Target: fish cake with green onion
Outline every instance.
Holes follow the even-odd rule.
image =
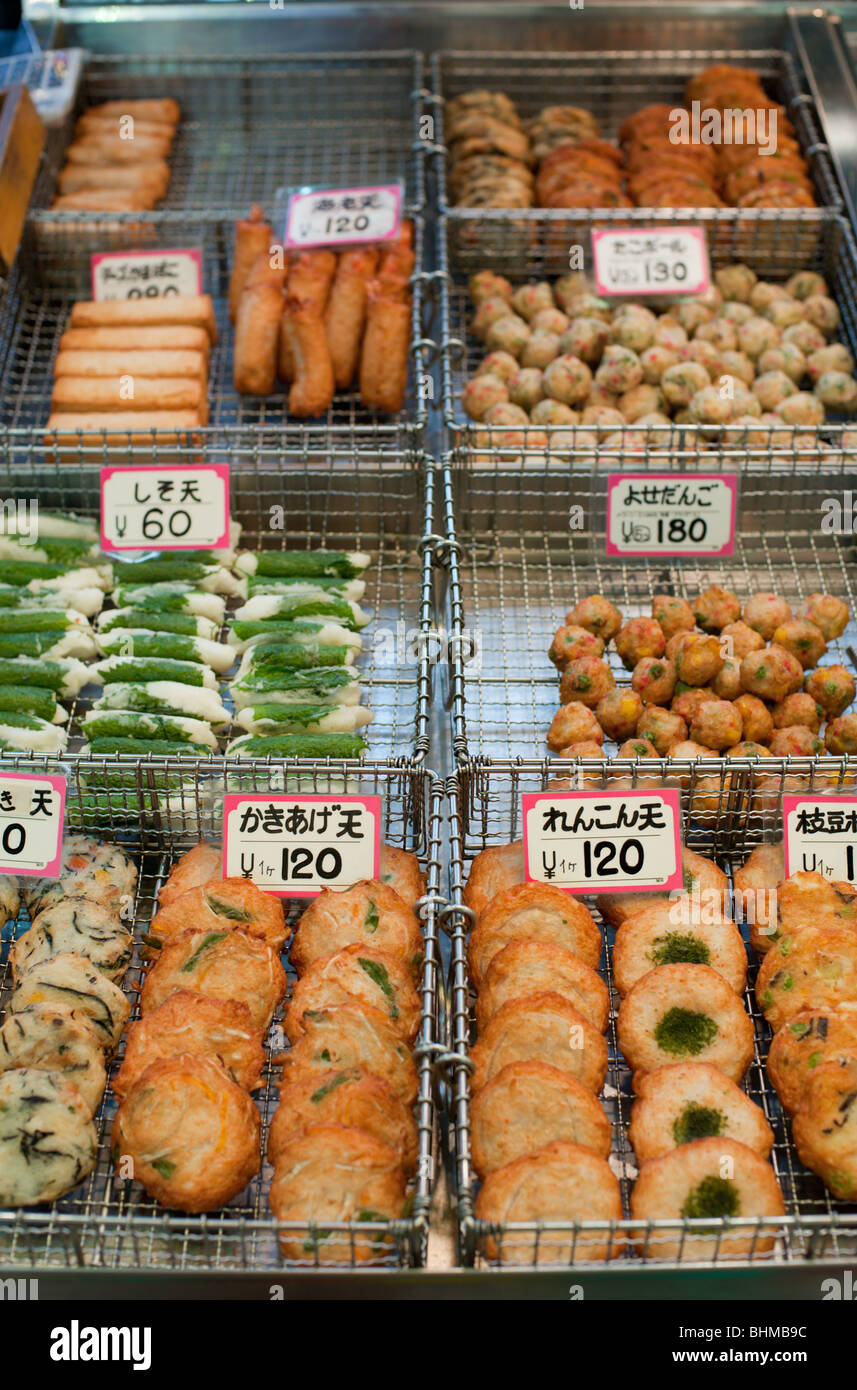
[[[850,1057],[822,1063],[812,1074],[793,1120],[793,1133],[798,1155],[802,1162],[820,1176],[836,1198],[850,1202],[857,1200],[857,1058]]]
[[[232,1078],[248,1092],[258,1088],[265,1060],[263,1030],[253,1024],[249,1008],[243,1001],[210,997],[184,990],[180,990],[132,1024],[128,1031],[122,1066],[111,1084],[116,1095],[121,1098],[130,1090],[144,1070],[156,1059],[192,1050],[218,1060]]]
[[[304,1014],[302,1033],[287,1051],[274,1060],[282,1067],[280,1086],[289,1085],[298,1079],[311,1076],[315,1078],[332,1067],[341,1071],[357,1067],[386,1081],[407,1107],[416,1101],[418,1085],[416,1067],[410,1050],[387,1016],[373,1006],[361,1004],[342,1004]]]
[[[765,1018],[775,1032],[790,1022],[804,1009],[828,1009],[857,1001],[857,932],[845,927],[807,927],[795,934],[782,935],[764,957],[756,980],[756,998]]]
[[[416,918],[393,889],[376,880],[365,880],[344,891],[325,889],[308,905],[300,919],[292,945],[290,959],[300,976],[316,961],[352,945],[365,945],[393,956],[404,963],[414,976],[418,974],[423,958],[423,941]]]
[[[305,970],[293,989],[292,996],[284,1018],[284,1030],[291,1043],[295,1042],[304,1030],[304,1015],[343,1004],[364,1003],[383,1012],[404,1040],[412,1043],[416,1036],[420,1021],[420,1004],[409,967],[396,957],[363,943],[350,945],[326,957],[316,958]]]
[[[792,1113],[797,1110],[816,1069],[827,1062],[857,1057],[857,1002],[830,1009],[804,1009],[777,1031],[771,1043],[766,1062],[767,1073],[784,1109]]]
[[[743,1143],[764,1159],[768,1159],[773,1143],[773,1133],[761,1108],[717,1068],[707,1063],[685,1062],[665,1066],[642,1077],[637,1087],[637,1096],[631,1108],[629,1137],[639,1165],[696,1139],[723,1136]]]
[[[258,936],[279,952],[291,934],[284,917],[281,901],[278,897],[259,888],[250,879],[240,878],[219,879],[215,878],[177,897],[169,906],[161,908],[152,920],[146,939],[146,946],[155,951],[186,930],[204,930],[216,932],[241,927],[251,934]]]
[[[180,990],[188,990],[211,998],[242,1001],[249,1007],[254,1028],[267,1029],[278,1005],[286,992],[286,979],[278,951],[261,938],[241,926],[213,932],[188,930],[167,941],[148,970],[140,994],[140,1009],[144,1017]]]
[[[318,1076],[307,1072],[279,1088],[279,1105],[272,1118],[268,1136],[267,1155],[270,1162],[276,1165],[279,1154],[293,1136],[320,1124],[340,1124],[359,1128],[397,1151],[405,1172],[412,1173],[417,1167],[418,1135],[414,1116],[386,1081],[357,1067],[343,1069],[331,1068]]]

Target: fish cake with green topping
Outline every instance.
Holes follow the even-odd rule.
[[[774,1136],[762,1110],[732,1081],[717,1068],[707,1063],[687,1062],[665,1066],[641,1078],[631,1110],[629,1137],[639,1165],[699,1138],[727,1137],[746,1145],[762,1159],[769,1158]]]
[[[423,943],[420,929],[412,911],[408,909],[394,889],[376,880],[365,880],[344,891],[325,889],[308,905],[300,919],[292,945],[290,959],[300,976],[317,960],[328,957],[345,948],[359,943],[387,953],[404,963],[414,975],[418,975],[423,957]]]
[[[851,1057],[821,1064],[811,1076],[793,1122],[793,1133],[798,1155],[802,1162],[820,1176],[836,1198],[850,1202],[857,1200],[857,1059]]]
[[[62,1072],[26,1067],[0,1073],[0,1207],[22,1207],[55,1200],[80,1184],[95,1168],[97,1157],[97,1135],[88,1106],[74,1085]]]
[[[790,1022],[804,1009],[828,1009],[857,1000],[857,932],[843,927],[807,927],[797,933],[781,936],[764,957],[756,982],[756,999],[767,1021],[775,1032]]]
[[[332,1068],[319,1075],[304,1073],[280,1088],[280,1100],[269,1129],[267,1155],[270,1162],[276,1165],[279,1154],[293,1136],[320,1124],[339,1124],[357,1127],[398,1151],[404,1171],[411,1173],[416,1169],[418,1150],[418,1133],[413,1115],[386,1080],[356,1067],[345,1069]]]
[[[784,1109],[792,1113],[797,1110],[809,1083],[818,1067],[828,1062],[857,1057],[857,1003],[843,1005],[834,1009],[803,1009],[788,1023],[778,1030],[773,1039],[767,1057],[767,1073]]]
[[[697,1060],[716,1066],[735,1082],[740,1081],[752,1061],[754,1044],[753,1026],[739,997],[723,977],[709,966],[698,964],[666,964],[655,968],[636,982],[621,1003],[617,1024],[619,1046],[634,1074],[635,1088],[639,1076],[675,1062]]]
[[[168,907],[160,909],[152,920],[146,939],[149,950],[157,949],[183,932],[189,930],[219,931],[242,927],[249,933],[260,937],[276,950],[282,949],[290,934],[279,898],[258,888],[251,880],[243,878],[216,878],[177,897]]]
[[[148,970],[140,994],[141,1013],[144,1017],[181,989],[218,999],[233,999],[247,1003],[254,1027],[264,1029],[270,1024],[275,1010],[286,992],[286,978],[278,952],[261,937],[241,927],[213,932],[188,930],[167,941]]]
[[[361,943],[348,946],[326,957],[317,958],[308,966],[295,986],[284,1019],[284,1030],[290,1042],[295,1042],[304,1030],[304,1015],[342,1004],[365,1003],[384,1013],[404,1040],[412,1043],[416,1036],[420,1021],[420,1003],[413,984],[410,969],[398,958]]]
[[[316,1077],[333,1067],[341,1070],[356,1067],[386,1080],[406,1106],[413,1106],[417,1096],[417,1072],[410,1050],[386,1015],[376,1008],[363,1004],[344,1004],[304,1014],[303,1031],[287,1052],[274,1059],[282,1067],[280,1086],[288,1085],[298,1078],[310,1075]]]
[[[642,908],[624,921],[617,931],[613,951],[613,970],[615,983],[620,995],[625,996],[637,981],[654,968],[666,964],[697,964],[709,966],[718,972],[739,995],[746,985],[747,955],[740,933],[734,923],[719,912],[700,911],[690,914],[681,912],[682,902],[670,905],[660,902]]]

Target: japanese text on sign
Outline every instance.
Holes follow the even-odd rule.
[[[128,466],[104,467],[101,471],[101,545],[112,550],[169,549],[207,549],[227,546],[229,542],[229,467],[225,464],[189,466]]]
[[[683,888],[679,826],[679,795],[677,790],[643,791],[614,792],[524,793],[522,799],[526,880],[551,884],[571,892],[663,891]]]
[[[282,896],[315,896],[324,888],[344,889],[364,879],[377,878],[379,872],[381,811],[379,797],[305,795],[300,796],[228,793],[224,798],[224,876],[250,878],[259,887]]]
[[[34,775],[0,771],[0,873],[17,876],[26,875],[58,876],[60,869],[62,834],[67,780],[61,775]]]
[[[659,228],[655,227],[592,230],[592,242],[597,294],[606,296],[641,295],[657,296],[675,294],[684,296],[702,293],[710,286],[710,273],[705,235],[701,226]]]
[[[400,184],[336,189],[302,189],[290,194],[285,223],[284,243],[285,249],[304,248],[322,245],[343,245],[392,240],[397,236],[402,216],[403,191]]]
[[[786,878],[799,871],[814,871],[831,880],[857,881],[857,798],[848,796],[814,797],[783,795],[785,871]]]
[[[737,481],[736,477],[707,474],[626,474],[610,474],[608,481],[607,555],[624,556],[638,555],[707,557],[731,555],[734,551],[737,502]]]
[[[201,254],[198,249],[182,249],[172,251],[145,252],[95,253],[91,259],[92,299],[98,301],[168,297],[180,295],[195,295],[202,292],[202,271]]]

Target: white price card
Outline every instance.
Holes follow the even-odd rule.
[[[604,296],[629,296],[696,295],[708,290],[710,283],[710,270],[705,235],[702,226],[629,227],[624,228],[593,230],[591,235],[597,294]]]
[[[304,249],[315,246],[341,246],[393,240],[398,234],[402,216],[403,190],[400,184],[327,189],[317,188],[303,188],[290,193],[285,222],[284,249]]]
[[[816,872],[829,879],[857,883],[857,797],[786,794],[783,798],[785,873],[786,879],[797,872]]]
[[[196,295],[202,293],[202,263],[200,249],[189,249],[96,253],[91,256],[91,276],[92,300],[98,301],[170,297],[180,295]]]
[[[63,775],[18,773],[0,769],[0,873],[9,875],[59,877],[61,865],[61,851],[67,779]]]
[[[176,549],[186,550],[222,548],[229,545],[229,466],[225,464],[208,465],[148,465],[106,466],[101,469],[101,546],[107,550]]]
[[[380,869],[381,797],[344,795],[227,793],[224,797],[224,876],[250,878],[258,887],[284,897],[316,897],[324,888],[345,889],[362,880],[377,878]]]
[[[727,475],[696,473],[616,473],[608,475],[606,552],[608,556],[640,556],[706,558],[731,556],[734,552],[737,505],[737,477]]]
[[[666,891],[683,888],[680,834],[680,805],[678,789],[657,790],[586,791],[522,794],[523,836],[526,880],[551,884],[572,893]]]

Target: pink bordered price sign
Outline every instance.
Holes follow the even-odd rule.
[[[112,551],[217,549],[229,545],[229,466],[225,464],[206,465],[128,465],[106,466],[101,469],[101,546]]]
[[[32,876],[59,877],[61,865],[61,852],[66,792],[66,776],[59,774],[32,774],[0,770],[0,874],[16,876]]]
[[[290,192],[285,221],[284,249],[305,249],[316,246],[337,247],[394,240],[399,233],[403,206],[403,189],[401,184],[326,189],[307,187]]]
[[[377,879],[380,870],[381,800],[379,796],[258,794],[229,793],[224,796],[223,860],[225,877],[247,877],[265,891],[288,897],[315,897],[325,888],[344,889],[364,879]]]
[[[680,806],[678,789],[657,790],[585,791],[522,794],[523,838],[526,880],[551,884],[571,893],[668,891],[683,888],[680,831]]]
[[[783,811],[785,877],[804,871],[813,871],[835,881],[857,882],[857,796],[784,794],[782,799]]]
[[[739,480],[733,475],[693,473],[615,473],[608,476],[606,546],[606,555],[622,557],[646,556],[696,559],[730,556],[734,553]]]
[[[663,226],[598,229],[591,231],[596,291],[601,297],[634,296],[693,295],[702,293],[710,287],[710,268],[705,234],[701,226]]]
[[[91,258],[91,284],[93,301],[98,301],[172,297],[180,295],[197,295],[202,293],[202,258],[199,248],[183,248],[174,250],[138,251],[93,254]]]

